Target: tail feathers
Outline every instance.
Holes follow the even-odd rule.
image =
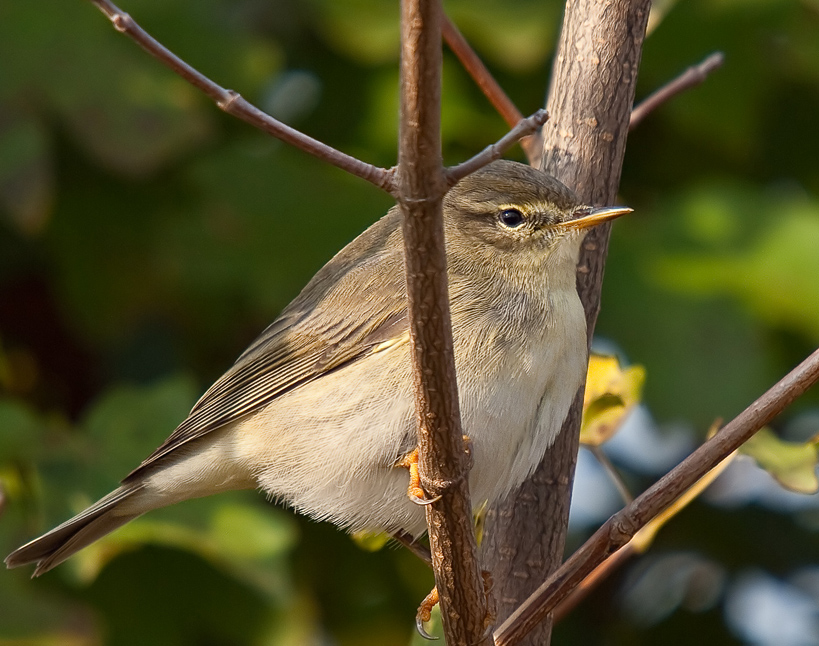
[[[38,563],[33,576],[39,576],[61,563],[78,551],[140,515],[144,510],[136,510],[135,505],[126,505],[129,509],[123,509],[122,503],[132,497],[142,489],[142,485],[124,485],[106,496],[84,511],[42,536],[17,549],[4,560],[9,569],[31,563]]]

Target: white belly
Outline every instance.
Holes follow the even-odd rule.
[[[402,529],[416,535],[425,531],[424,509],[407,500],[408,472],[392,465],[415,444],[415,425],[408,343],[372,355],[283,395],[261,412],[237,423],[224,437],[263,490],[274,499],[288,503],[304,513],[353,529]],[[585,323],[576,293],[555,294],[557,310],[569,315],[545,325],[527,338],[518,338],[495,325],[476,320],[471,329],[456,333],[455,342],[463,431],[472,438],[474,465],[469,479],[473,505],[497,499],[516,487],[533,471],[556,436],[579,384],[585,360]],[[364,388],[365,380],[382,384],[378,389]]]
[[[487,372],[487,361],[458,371],[465,376],[460,385],[461,407],[464,432],[472,437],[476,461],[470,477],[470,488],[473,504],[477,506],[486,500],[492,502],[504,496],[523,482],[535,469],[559,432],[569,407],[578,389],[585,366],[586,354],[585,318],[577,294],[572,292],[556,293],[554,306],[564,315],[559,320],[546,322],[527,339],[520,339],[517,347],[495,355],[504,358]]]

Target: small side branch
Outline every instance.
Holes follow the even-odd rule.
[[[678,514],[712,484],[728,466],[737,453],[733,452],[728,457],[690,488],[634,535],[628,543],[605,559],[565,598],[558,604],[553,612],[552,619],[557,623],[570,612],[602,581],[631,557],[646,552],[663,526]],[[712,437],[722,425],[722,420],[717,418],[709,430],[708,437]],[[633,499],[626,501],[630,504]]]
[[[523,115],[504,91],[449,17],[444,13],[442,17],[442,35],[447,44],[496,110],[506,122],[509,127],[513,128],[524,119]],[[521,139],[521,145],[531,165],[537,166],[539,162],[539,143],[529,138]]]
[[[685,70],[682,74],[653,93],[632,110],[629,123],[629,130],[636,128],[646,116],[677,95],[704,82],[709,74],[723,65],[725,56],[722,52],[714,52],[700,63]]]
[[[108,0],[89,0],[109,18],[116,30],[128,36],[167,67],[211,98],[220,109],[281,140],[371,183],[394,196],[397,190],[393,169],[385,169],[369,164],[335,149],[273,118],[251,104],[234,91],[223,88],[178,57],[153,38],[128,15]]]
[[[463,178],[495,160],[500,159],[504,152],[522,138],[536,131],[548,120],[549,116],[545,109],[540,109],[527,118],[523,118],[503,137],[495,143],[488,146],[482,151],[471,158],[446,170],[447,185],[452,186]]]
[[[618,513],[614,515],[519,607],[495,633],[496,646],[513,646],[576,588],[598,565],[624,545],[643,527],[672,504],[699,480],[789,405],[819,381],[819,348],[805,360],[675,468]]]

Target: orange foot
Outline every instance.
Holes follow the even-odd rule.
[[[436,586],[431,591],[424,599],[417,610],[416,619],[416,628],[419,634],[424,638],[430,640],[434,640],[438,637],[431,636],[425,629],[425,624],[430,621],[433,608],[439,603],[439,594]],[[487,613],[484,619],[484,628],[485,632],[481,639],[481,642],[486,637],[497,619],[497,612],[491,592],[493,585],[491,573],[487,571],[482,571],[481,573],[483,580],[484,590],[487,600]]]
[[[406,468],[409,472],[410,479],[408,489],[408,496],[412,502],[421,505],[429,505],[441,499],[440,495],[429,498],[421,486],[418,462],[419,458],[419,450],[417,446],[416,448],[397,462],[395,466]],[[463,437],[464,447],[469,463],[468,469],[471,469],[472,461],[472,444],[471,439],[465,435]]]
[[[417,446],[415,449],[400,460],[396,465],[407,469],[409,473],[408,497],[413,502],[420,505],[429,505],[441,499],[440,495],[430,498],[428,498],[420,483],[420,478],[418,461],[419,457],[419,450]]]

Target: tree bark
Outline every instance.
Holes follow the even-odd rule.
[[[431,553],[447,644],[454,646],[475,646],[488,643],[485,633],[486,601],[478,564],[460,419],[450,317],[442,211],[442,200],[448,188],[441,157],[440,120],[441,74],[441,9],[439,0],[402,0],[401,103],[397,200],[401,209],[404,246],[419,445],[420,482],[428,495],[441,498],[426,507]]]
[[[619,182],[642,47],[650,5],[649,0],[568,0],[547,102],[550,119],[543,129],[544,151],[541,167],[574,189],[582,200],[593,205],[614,204]],[[488,511],[483,547],[485,566],[493,573],[499,621],[503,621],[562,562],[572,484],[577,453],[583,391],[581,387],[557,440],[531,478],[517,491]],[[593,228],[583,244],[577,273],[578,289],[586,314],[589,341],[591,339],[600,305],[601,287],[610,229],[608,224]],[[520,644],[543,645],[550,642],[551,622],[547,620],[528,634]]]

